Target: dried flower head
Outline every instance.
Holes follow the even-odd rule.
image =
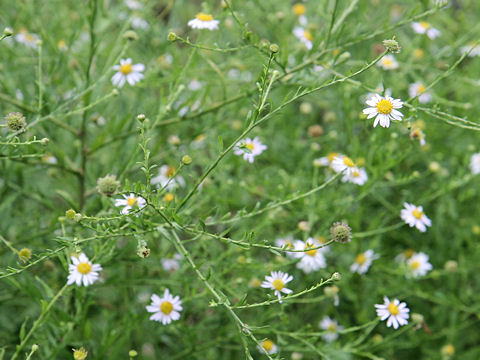
[[[341,222],[335,222],[330,229],[330,232],[332,240],[338,242],[343,243],[350,242],[351,240],[351,229],[348,225],[347,223]]]
[[[26,120],[23,114],[19,112],[11,112],[5,116],[6,123],[8,128],[13,131],[15,132],[23,130],[26,126],[27,125]]]
[[[119,180],[118,182],[115,175],[113,175],[107,174],[106,176],[97,180],[97,191],[102,195],[104,195],[109,197],[117,193],[120,184]]]

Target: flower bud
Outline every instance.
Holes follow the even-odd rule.
[[[80,222],[82,220],[83,216],[82,214],[78,213],[76,213],[73,218],[74,221],[76,222]]]
[[[146,118],[145,114],[139,114],[138,116],[137,114],[137,119],[142,122],[146,119]]]
[[[42,138],[40,141],[41,145],[46,146],[47,146],[50,140],[48,139],[50,138]]]
[[[279,51],[279,46],[276,44],[271,44],[269,48],[272,53],[278,53]]]
[[[441,353],[444,357],[448,358],[454,355],[455,353],[455,349],[453,345],[451,344],[445,344],[441,349]]]
[[[418,325],[422,325],[424,322],[424,316],[421,314],[417,313],[413,313],[412,312],[411,317],[412,322]]]
[[[119,91],[117,88],[113,89],[112,92],[113,96],[118,96],[120,92]]]
[[[182,162],[184,165],[188,165],[192,163],[192,158],[188,155],[186,155],[182,157]]]
[[[31,249],[27,248],[22,248],[22,249],[18,251],[18,255],[20,259],[21,260],[25,262],[26,262],[31,258],[32,254],[32,253]]]
[[[130,350],[129,353],[129,357],[130,357],[132,358],[137,356],[138,355],[137,351],[133,350]]]
[[[393,53],[399,53],[401,49],[398,42],[393,38],[391,39],[389,39],[383,40],[383,44],[387,51]]]
[[[343,243],[350,242],[351,240],[351,228],[346,223],[342,222],[335,222],[331,228],[330,227],[330,232],[332,240],[338,242]]]
[[[448,260],[444,265],[444,269],[448,272],[452,273],[457,271],[458,269],[458,265],[457,261],[453,260]]]
[[[176,41],[177,40],[177,36],[174,32],[170,32],[167,37],[168,41],[172,42],[172,43]]]
[[[26,126],[27,125],[26,120],[22,113],[18,112],[11,112],[5,116],[6,123],[9,129],[16,132],[19,131],[23,130]]]
[[[139,39],[138,35],[135,31],[131,30],[128,30],[123,34],[123,38],[130,41],[135,41]]]
[[[4,36],[7,37],[13,35],[14,32],[13,29],[12,29],[8,27],[6,27],[3,32]]]
[[[102,195],[109,197],[115,194],[120,186],[120,182],[118,181],[117,180],[115,175],[113,175],[107,174],[106,176],[97,180],[97,191]]]
[[[82,347],[79,349],[71,349],[73,350],[73,354],[74,360],[84,360],[87,358],[88,352]]]
[[[334,272],[331,277],[334,281],[340,281],[342,278],[341,274],[338,272]]]
[[[323,135],[324,131],[323,127],[321,125],[315,124],[317,125],[313,125],[308,128],[308,135],[313,138],[317,137],[321,137],[319,136]]]
[[[33,344],[31,350],[32,354],[33,353],[37,351],[39,347],[38,344]]]
[[[75,210],[71,209],[70,209],[65,212],[65,214],[66,218],[70,220],[73,220],[76,214]]]

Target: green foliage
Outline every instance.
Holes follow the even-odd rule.
[[[442,8],[427,0],[305,1],[311,50],[292,33],[301,20],[292,10],[292,2],[285,0],[192,1],[182,0],[137,1],[143,6],[132,10],[123,1],[103,0],[74,1],[46,0],[40,5],[33,0],[0,3],[0,26],[6,29],[0,39],[0,140],[0,324],[0,359],[73,359],[72,349],[86,348],[88,359],[274,359],[451,359],[479,359],[480,280],[478,276],[479,195],[475,176],[469,168],[470,156],[478,151],[479,59],[464,46],[478,43],[480,3],[474,0],[457,0]],[[387,94],[404,101],[402,121],[392,121],[390,128],[377,127],[362,113],[368,93]],[[166,288],[183,300],[180,319],[168,325],[149,320],[150,295],[162,295]],[[66,284],[72,257],[82,252],[102,268],[99,281],[87,287]],[[343,181],[344,173],[335,173],[318,159],[333,153],[345,154],[366,171],[369,180],[361,186]],[[378,319],[374,305],[383,303],[384,296],[406,302],[412,314],[407,325],[394,330]],[[143,80],[117,88],[112,83],[113,67],[128,58],[145,67]],[[433,224],[425,233],[407,226],[399,216],[405,202],[421,205]],[[280,301],[271,290],[259,286],[270,271],[282,271],[294,276],[286,286],[294,292]],[[409,250],[426,253],[434,269],[421,277],[411,277],[409,265],[397,257]],[[308,274],[298,268],[299,257],[324,252],[327,266]],[[191,29],[186,24],[202,11],[220,21],[218,30]],[[366,274],[351,273],[350,266],[369,248],[378,255]],[[412,22],[427,21],[442,32],[436,39],[412,31]],[[329,331],[318,326],[326,315],[343,327],[335,341],[324,340]],[[408,93],[410,84],[420,81],[433,99],[426,104]],[[134,205],[128,215],[115,202],[131,195],[146,200],[143,208]],[[289,237],[300,240],[315,239],[312,247],[290,249],[275,241]],[[378,63],[390,50],[400,64],[394,70],[383,70]],[[257,347],[268,338],[279,348],[277,354],[263,354]],[[258,155],[245,139],[256,137],[269,148]],[[338,242],[331,238],[330,229],[335,222],[349,224],[336,234]],[[256,160],[252,163],[235,154],[239,149]]]

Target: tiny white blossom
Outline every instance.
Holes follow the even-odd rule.
[[[426,275],[429,271],[433,269],[433,265],[429,263],[429,256],[422,252],[413,254],[406,262],[410,273],[407,273],[407,277],[418,277]]]
[[[413,98],[418,96],[418,99],[420,103],[426,103],[431,102],[433,98],[431,94],[430,93],[426,91],[426,87],[421,83],[420,82],[416,82],[409,85],[409,95],[412,99]]]
[[[147,30],[150,26],[150,24],[144,19],[140,17],[136,16],[135,16],[131,18],[131,24],[134,29]]]
[[[281,293],[288,294],[292,293],[292,290],[285,287],[287,283],[293,280],[293,276],[288,274],[289,273],[284,273],[280,271],[276,272],[271,272],[271,276],[265,276],[265,280],[262,282],[261,287],[270,289],[274,290],[274,294],[278,297],[280,303],[282,303],[282,297]]]
[[[340,157],[343,156],[342,154],[334,152],[332,152],[323,157],[318,158],[314,160],[314,165],[317,166],[322,166],[331,167],[333,161],[336,157]]]
[[[271,340],[269,339],[265,339],[267,340],[262,341],[258,347],[257,345],[257,349],[261,352],[265,352],[269,354],[273,354],[277,353],[278,349],[277,345]]]
[[[399,326],[406,325],[408,324],[409,312],[410,311],[406,306],[408,305],[404,302],[400,302],[398,299],[394,299],[393,302],[390,302],[389,298],[385,296],[384,299],[384,304],[375,304],[377,315],[383,321],[387,319],[387,327],[393,326],[394,329],[398,329]]]
[[[367,117],[369,119],[375,117],[375,120],[373,126],[376,127],[379,123],[380,126],[388,128],[391,120],[402,120],[403,115],[400,111],[396,110],[403,107],[403,102],[399,99],[395,99],[387,95],[388,96],[383,97],[378,94],[373,95],[375,96],[369,98],[366,102],[370,107],[364,109],[363,112]]]
[[[173,321],[177,321],[180,317],[180,313],[183,309],[182,306],[182,302],[178,296],[173,297],[170,293],[168,287],[164,292],[162,298],[155,294],[151,295],[151,305],[146,306],[146,310],[154,314],[150,316],[150,320],[161,322],[164,325],[170,324]]]
[[[480,173],[480,153],[476,153],[472,155],[470,161],[470,169],[473,174],[475,174],[475,175]]]
[[[188,22],[188,26],[189,26],[194,29],[200,29],[217,30],[220,22],[219,20],[215,20],[211,14],[199,13],[198,13],[194,19],[193,19]]]
[[[376,254],[375,254],[373,250],[370,249],[366,251],[357,255],[355,259],[355,262],[351,265],[350,270],[351,272],[361,274],[365,274],[368,270],[374,260],[379,258],[380,257]]]
[[[31,33],[27,30],[23,28],[19,30],[19,31],[15,36],[16,41],[25,45],[32,48],[37,49],[38,47],[37,43],[40,39],[40,38],[37,34]]]
[[[467,45],[462,47],[461,49],[461,53],[463,54],[469,52],[468,57],[473,57],[480,56],[480,44],[475,45],[475,44],[476,43],[472,42]]]
[[[67,283],[69,285],[76,283],[77,286],[88,286],[92,284],[98,280],[99,276],[98,272],[104,269],[98,264],[93,264],[87,257],[83,252],[78,256],[71,256],[72,264],[69,265],[69,273]]]
[[[167,165],[162,165],[159,169],[158,175],[151,179],[151,184],[156,185],[161,188],[170,191],[178,187],[183,187],[186,185],[185,181],[182,176],[178,175],[178,174],[174,177],[176,170],[175,168]]]
[[[369,179],[364,168],[359,168],[353,161],[350,157],[344,155],[340,155],[335,157],[331,163],[331,167],[336,173],[343,172],[342,182],[350,182],[361,186]]]
[[[132,65],[132,61],[131,57],[126,59],[120,59],[120,65],[116,65],[112,68],[118,72],[111,77],[112,84],[117,87],[123,87],[127,81],[131,86],[145,77],[142,73],[145,69],[145,65],[140,63]]]
[[[339,325],[338,324],[337,320],[333,319],[332,319],[328,316],[324,316],[322,320],[320,321],[319,326],[321,329],[327,331],[327,333],[322,335],[322,337],[326,342],[330,343],[336,340],[339,336],[338,331],[342,331],[344,327]]]
[[[130,213],[130,211],[134,208],[138,208],[140,209],[146,206],[146,202],[144,198],[135,196],[136,195],[132,193],[131,192],[129,196],[124,195],[126,194],[121,195],[125,198],[121,199],[116,199],[115,202],[115,206],[119,207],[123,206],[123,208],[120,213],[125,215]]]
[[[425,34],[432,40],[439,36],[440,36],[441,32],[437,29],[432,27],[430,23],[422,21],[423,22],[413,22],[411,26],[415,33],[420,34]]]
[[[234,149],[234,155],[243,155],[243,158],[251,163],[253,163],[256,156],[261,154],[266,148],[267,150],[267,146],[261,143],[257,136],[253,139],[247,138],[237,143]],[[248,151],[245,149],[247,147]]]
[[[308,50],[312,50],[313,44],[314,39],[310,32],[310,31],[307,30],[301,27],[296,27],[293,32],[296,37],[306,46]]]
[[[292,257],[300,259],[300,260],[297,264],[297,268],[301,269],[306,274],[313,272],[326,267],[326,260],[323,254],[328,251],[328,247],[317,248],[323,244],[315,238],[308,238],[307,241],[295,240],[294,243],[295,250],[303,250],[301,251],[297,251],[292,253]]]
[[[404,205],[404,209],[401,210],[401,218],[411,227],[416,227],[419,231],[424,232],[427,230],[427,226],[430,227],[432,223],[430,219],[424,214],[422,206],[416,206],[412,204],[405,202]]]
[[[180,261],[182,257],[179,253],[175,253],[175,255],[171,258],[162,258],[161,261],[162,266],[164,270],[170,272],[177,271],[180,267]]]
[[[134,10],[141,10],[144,6],[143,4],[138,1],[134,0],[125,0],[125,4],[129,9]]]
[[[387,54],[381,58],[377,63],[377,67],[378,66],[385,70],[393,70],[398,68],[399,66],[399,64],[396,59],[394,55],[390,54]]]

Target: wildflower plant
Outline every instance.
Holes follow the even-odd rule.
[[[479,259],[478,178],[480,167],[479,75],[478,1],[286,1],[86,0],[81,2],[46,0],[40,6],[34,1],[1,2],[0,10],[0,146],[0,359],[281,359],[362,359],[478,358]]]

